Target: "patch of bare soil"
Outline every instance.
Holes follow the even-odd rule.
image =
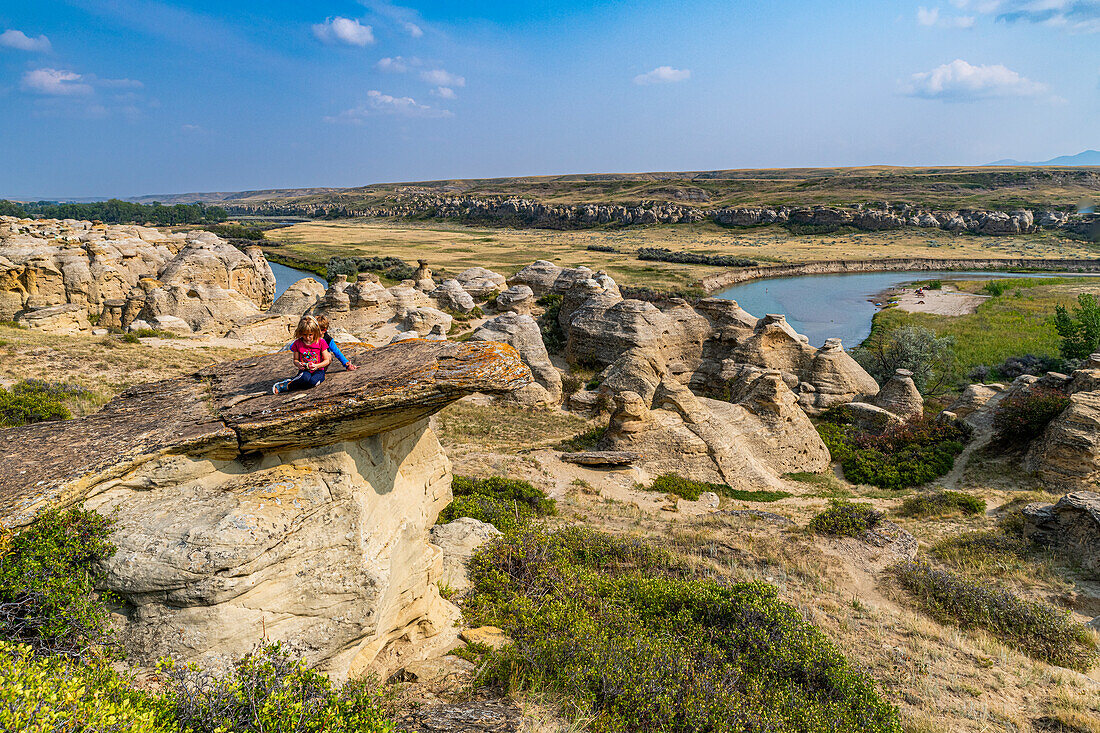
[[[907,312],[916,312],[950,316],[959,316],[974,313],[979,305],[990,297],[958,291],[952,287],[945,285],[941,290],[926,290],[918,295],[916,289],[908,288],[903,288],[895,295],[897,308]]]

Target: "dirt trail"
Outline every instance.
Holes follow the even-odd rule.
[[[994,437],[993,422],[993,416],[997,405],[1006,393],[1002,391],[995,394],[979,409],[967,417],[965,421],[973,427],[974,431],[971,439],[956,459],[952,469],[940,482],[944,489],[957,489],[972,455],[990,443]]]

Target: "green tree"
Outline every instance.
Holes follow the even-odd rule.
[[[1070,313],[1064,306],[1058,305],[1055,310],[1054,327],[1061,338],[1060,353],[1064,359],[1085,359],[1100,348],[1100,304],[1092,293],[1081,293],[1078,297],[1078,303]]]
[[[938,337],[934,331],[920,326],[902,326],[891,331],[876,329],[862,345],[853,351],[853,357],[880,385],[891,377],[897,369],[906,369],[912,372],[914,382],[922,393],[935,393],[950,385],[957,378],[957,371],[953,338],[948,336]]]

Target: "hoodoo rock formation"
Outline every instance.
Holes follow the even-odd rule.
[[[135,226],[109,226],[85,221],[29,220],[0,217],[0,320],[18,320],[29,326],[54,330],[88,330],[78,316],[62,316],[75,306],[83,310],[87,319],[98,319],[106,327],[126,328],[137,319],[155,325],[158,318],[179,318],[194,331],[222,335],[240,321],[256,316],[271,307],[275,291],[275,276],[257,246],[241,251],[208,231],[165,234],[154,228]]]
[[[291,641],[304,650],[306,660],[337,678],[398,662],[411,643],[422,654],[449,640],[457,610],[439,596],[436,584],[442,572],[441,552],[428,538],[438,513],[451,499],[449,463],[427,422],[431,413],[473,392],[506,392],[526,386],[532,378],[512,347],[495,342],[452,343],[414,340],[375,349],[347,348],[359,370],[333,373],[315,390],[287,395],[267,395],[269,384],[292,371],[289,354],[270,355],[214,366],[194,376],[131,388],[93,415],[70,421],[45,423],[0,431],[0,525],[10,528],[25,525],[45,506],[81,506],[116,516],[115,553],[106,563],[106,586],[124,601],[117,611],[121,639],[134,661],[149,663],[164,655],[212,666],[248,651],[260,638]]]

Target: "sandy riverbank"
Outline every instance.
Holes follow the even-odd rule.
[[[982,302],[990,296],[961,292],[946,284],[941,290],[925,290],[923,294],[918,295],[915,288],[900,288],[891,295],[896,301],[896,307],[907,312],[917,312],[951,316],[959,316],[973,313]]]

